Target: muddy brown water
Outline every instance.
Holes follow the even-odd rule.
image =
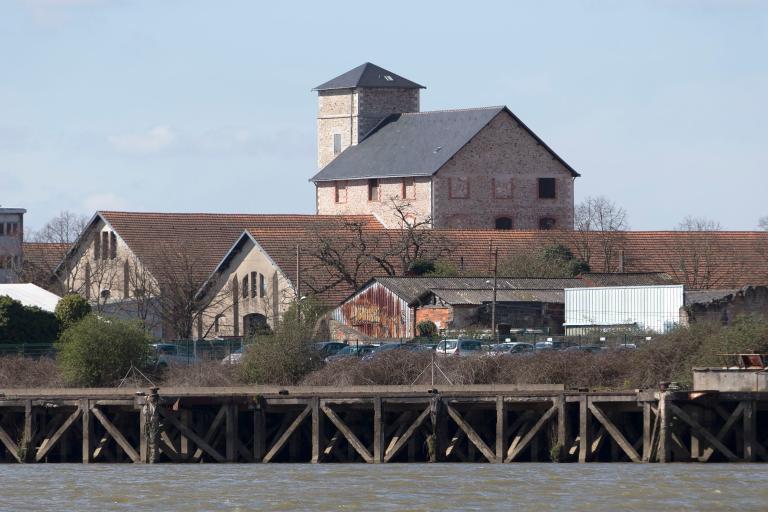
[[[133,511],[357,510],[458,511],[470,510],[599,511],[711,510],[768,511],[768,465],[750,464],[693,464],[639,465],[615,464],[520,464],[498,465],[462,464],[404,464],[370,465],[331,464],[317,465],[300,464],[236,465],[218,464],[137,466],[98,464],[85,466],[76,464],[0,465],[0,511],[30,510]]]

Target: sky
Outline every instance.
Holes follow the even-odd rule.
[[[422,93],[422,110],[506,105],[577,171],[576,201],[602,194],[626,209],[632,230],[670,230],[687,215],[710,218],[733,230],[755,230],[759,216],[768,215],[768,1],[512,1],[263,2],[227,0],[0,0],[0,206],[27,208],[26,228],[37,229],[63,209],[90,216],[97,210],[271,213],[315,213],[314,188],[308,180],[316,171],[316,86],[368,60],[427,87]]]

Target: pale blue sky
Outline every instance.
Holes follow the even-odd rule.
[[[588,195],[606,195],[627,209],[632,229],[669,229],[688,214],[716,219],[727,229],[754,229],[759,216],[768,214],[768,2],[722,1],[414,2],[291,2],[152,0],[0,0],[0,205],[28,208],[27,227],[37,228],[62,209],[91,214],[97,209],[274,213],[314,213],[313,186],[307,181],[315,172],[315,97],[310,88],[368,60],[428,87],[422,94],[423,110],[506,104],[582,175],[576,182],[577,200]]]

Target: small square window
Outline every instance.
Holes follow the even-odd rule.
[[[470,198],[470,189],[469,178],[463,177],[457,177],[453,178],[449,178],[449,198]]]
[[[502,176],[500,177],[494,177],[492,181],[493,191],[493,197],[497,199],[508,199],[512,198],[512,178],[507,176],[507,177]]]
[[[346,203],[347,199],[347,185],[346,181],[336,181],[335,184],[335,203]]]
[[[337,134],[333,134],[333,149],[334,155],[338,155],[342,150],[341,145],[342,147],[342,143],[341,134],[335,133]]]
[[[555,178],[539,178],[538,182],[539,194],[539,198],[544,199],[549,199],[556,198],[556,182]]]
[[[378,179],[368,179],[368,201],[379,201],[380,194],[379,185]]]
[[[402,199],[415,199],[415,182],[414,178],[403,178],[402,185]]]
[[[500,230],[511,230],[513,227],[513,220],[509,217],[499,217],[495,219],[495,229]]]
[[[555,228],[556,224],[556,219],[549,217],[544,217],[539,219],[539,229],[542,230],[551,230]]]

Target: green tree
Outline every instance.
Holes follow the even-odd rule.
[[[557,244],[541,248],[536,248],[526,252],[515,254],[499,264],[499,275],[514,277],[574,277],[590,270],[587,263],[575,257],[565,245]]]
[[[8,296],[0,296],[0,343],[52,343],[56,339],[59,329],[59,324],[54,314],[35,307],[28,307]]]
[[[438,330],[436,324],[430,320],[423,320],[418,322],[416,326],[419,336],[423,337],[432,338],[437,336]]]
[[[59,350],[58,361],[64,378],[68,385],[87,386],[106,386],[113,385],[129,371],[131,365],[141,368],[147,364],[152,337],[137,322],[127,321],[114,318],[104,318],[90,314],[63,332],[57,344]]]
[[[55,314],[60,324],[62,330],[65,330],[77,323],[91,312],[91,307],[87,300],[76,294],[67,294],[58,303],[55,309]]]

